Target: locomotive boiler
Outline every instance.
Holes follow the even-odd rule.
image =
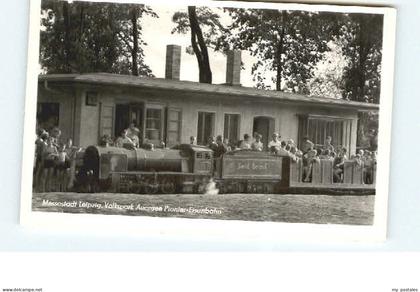
[[[205,147],[184,144],[170,149],[156,149],[152,150],[140,149],[129,149],[113,147],[89,146],[85,151],[82,166],[78,173],[79,186],[88,190],[96,192],[100,190],[105,191],[139,193],[156,193],[193,192],[202,185],[207,178],[211,177],[213,170],[213,152],[209,149]]]

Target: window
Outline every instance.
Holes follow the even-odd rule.
[[[214,136],[214,131],[215,115],[214,113],[204,112],[199,112],[198,115],[197,139],[197,141],[198,145],[206,145],[209,137]]]
[[[232,143],[236,144],[238,142],[239,134],[239,123],[240,115],[238,114],[225,114],[224,119],[224,137],[229,139],[229,142]]]
[[[180,143],[181,137],[181,110],[178,109],[168,108],[167,113],[167,130],[166,143],[169,147]]]
[[[347,119],[343,119],[338,117],[333,117],[313,116],[309,115],[307,116],[299,116],[299,139],[298,143],[300,147],[303,140],[303,137],[308,136],[311,141],[315,144],[315,147],[322,147],[324,143],[327,136],[332,136],[332,144],[336,149],[339,145],[347,148],[348,152],[350,152],[351,140],[351,120]]]
[[[162,109],[152,108],[147,108],[146,113],[146,128],[145,135],[146,139],[153,141],[156,143],[162,140]]]
[[[59,126],[59,103],[49,102],[41,102],[37,104],[37,117],[36,115],[38,127],[46,130],[49,131],[53,128]]]

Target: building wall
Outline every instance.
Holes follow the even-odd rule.
[[[86,92],[89,91],[85,88],[81,88],[77,91],[78,93],[78,97],[80,109],[80,118],[82,122],[79,129],[80,133],[80,138],[79,145],[82,146],[94,145],[98,143],[99,131],[99,109],[100,107],[99,102],[94,106],[86,104]]]
[[[181,142],[188,143],[190,136],[197,136],[198,112],[202,111],[215,113],[215,135],[223,135],[224,129],[224,113],[240,114],[240,129],[239,127],[240,139],[245,133],[252,134],[254,117],[265,116],[274,118],[274,131],[279,132],[283,139],[291,139],[298,140],[298,114],[310,114],[332,116],[337,116],[352,120],[352,142],[351,149],[356,150],[357,110],[339,109],[335,107],[327,108],[320,106],[303,106],[267,101],[259,101],[249,98],[234,98],[221,95],[206,96],[195,93],[178,93],[167,91],[148,91],[136,89],[127,90],[121,89],[110,90],[102,91],[101,98],[107,98],[108,101],[112,100],[116,103],[131,103],[135,102],[144,103],[147,108],[147,104],[159,104],[165,107],[181,108],[182,112],[182,129]]]
[[[103,117],[101,123],[101,107],[108,106],[108,110],[113,109],[113,123],[115,128],[115,105],[123,103],[142,103],[146,108],[150,105],[182,109],[181,134],[181,143],[189,143],[189,136],[197,136],[198,111],[215,112],[215,135],[223,135],[224,129],[224,113],[231,113],[240,114],[239,138],[242,138],[245,133],[252,134],[254,117],[263,116],[274,118],[274,131],[278,132],[284,139],[291,139],[298,140],[298,114],[307,114],[337,116],[352,120],[352,139],[351,152],[354,153],[356,146],[357,120],[357,111],[332,107],[296,105],[289,103],[282,103],[263,100],[259,101],[254,98],[242,98],[219,95],[208,96],[197,93],[160,90],[147,90],[109,86],[96,87],[85,85],[81,85],[75,88],[73,96],[67,95],[52,95],[48,92],[40,94],[40,101],[52,99],[60,101],[60,127],[65,137],[71,137],[73,128],[75,143],[81,146],[86,146],[98,143],[99,138],[103,131]],[[98,91],[98,103],[95,107],[86,105],[86,91]],[[71,117],[74,109],[74,124]],[[75,99],[77,105],[73,105]]]
[[[60,91],[50,90],[46,89],[41,83],[38,92],[38,98],[37,102],[40,103],[50,102],[59,104],[59,122],[58,126],[62,132],[61,139],[64,141],[70,138],[74,138],[73,135],[74,128],[73,125],[73,120],[74,100],[75,102],[74,96],[70,93]]]

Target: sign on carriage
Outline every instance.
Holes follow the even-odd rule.
[[[22,183],[21,222],[26,225],[45,226],[69,223],[88,228],[101,226],[162,234],[176,232],[179,226],[191,234],[288,236],[292,238],[322,239],[385,240],[388,187],[395,21],[394,8],[227,1],[118,1],[114,2],[39,0],[31,2],[31,9]]]

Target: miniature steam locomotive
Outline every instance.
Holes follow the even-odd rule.
[[[220,193],[279,193],[302,187],[306,188],[315,187],[366,189],[374,189],[374,185],[363,185],[362,171],[351,163],[347,163],[346,169],[351,176],[347,175],[348,180],[343,184],[332,184],[332,162],[323,161],[313,168],[313,179],[311,183],[301,183],[300,176],[302,165],[293,161],[287,156],[280,156],[271,153],[246,150],[233,151],[226,153],[219,158],[215,158],[212,150],[206,147],[187,144],[182,144],[169,149],[156,149],[152,150],[140,149],[129,149],[113,147],[89,146],[85,151],[76,176],[76,189],[80,191],[151,194],[160,193],[166,194],[177,193],[202,193],[210,179],[215,181]]]

